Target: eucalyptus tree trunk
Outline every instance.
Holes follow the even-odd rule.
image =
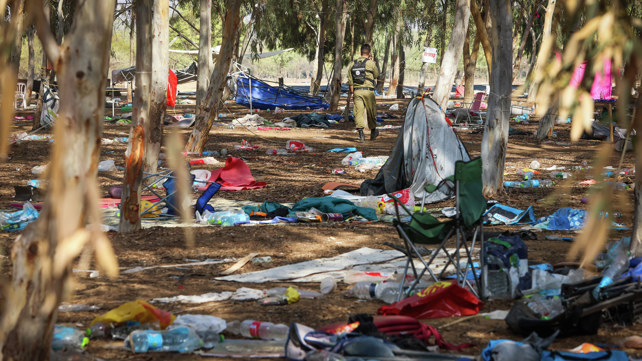
[[[28,226],[15,242],[12,254],[13,271],[11,285],[5,285],[0,331],[1,358],[7,360],[49,360],[53,331],[57,318],[58,306],[73,288],[68,281],[72,273],[72,264],[88,242],[95,251],[97,264],[111,276],[116,276],[118,270],[111,245],[100,229],[101,215],[96,177],[104,112],[104,104],[115,0],[78,2],[74,24],[62,45],[58,46],[43,12],[43,1],[30,0],[29,12],[36,17],[37,33],[49,58],[55,66],[59,79],[60,110],[54,128],[55,142],[52,147],[47,196],[38,220]]]
[[[510,10],[510,0],[491,0],[491,15],[493,22],[493,68],[491,72],[490,84],[491,92],[489,98],[487,115],[481,149],[483,168],[482,178],[484,195],[489,198],[496,196],[503,186],[503,176],[508,138],[509,123],[511,111],[512,71],[512,14]]]
[[[202,109],[199,116],[196,117],[196,124],[190,136],[186,145],[186,151],[202,153],[210,132],[224,89],[225,83],[237,43],[240,21],[240,14],[241,0],[226,0],[225,5],[226,10],[223,26],[223,31],[221,49],[219,54],[210,79],[205,103],[201,105]]]
[[[152,35],[151,39],[152,47],[151,84],[149,120],[145,129],[145,139],[144,172],[155,173],[157,170],[162,138],[162,127],[166,112],[167,106],[168,73],[169,65],[169,0],[154,0],[152,11]]]
[[[35,33],[35,29],[32,25],[27,32],[28,54],[28,71],[26,87],[26,98],[25,103],[29,106],[31,102],[31,97],[35,75],[35,59],[34,44],[33,42]]]
[[[345,0],[336,0],[336,25],[335,46],[334,67],[333,76],[331,82],[331,93],[329,111],[337,111],[341,93],[341,81],[342,59],[342,51],[346,27],[347,15],[344,11]]]
[[[637,257],[642,256],[642,172],[636,172],[635,176],[634,199],[634,223],[630,248],[632,255]],[[632,128],[637,134],[642,134],[642,97],[638,96],[636,103],[636,107],[634,111],[634,116]],[[642,169],[642,152],[640,147],[635,147],[635,165],[636,169]]]
[[[401,29],[403,22],[401,7],[396,12],[395,27],[394,32],[392,36],[391,43],[391,70],[389,88],[387,94],[388,98],[394,95],[396,91],[398,80],[399,69],[398,60],[399,55],[398,50],[401,34]]]
[[[446,50],[441,64],[439,76],[436,83],[433,98],[442,109],[446,109],[453,83],[455,79],[458,64],[463,52],[463,47],[466,36],[470,14],[469,2],[475,0],[457,0],[454,21],[454,25],[450,41]]]
[[[542,41],[537,56],[534,71],[531,75],[531,81],[528,93],[528,102],[534,102],[536,98],[538,90],[544,76],[542,72],[543,67],[548,63],[551,55],[552,47],[555,38],[551,36],[552,30],[553,15],[554,15],[556,4],[556,0],[548,0],[548,4],[544,21],[544,25],[542,35]]]
[[[441,25],[444,32],[444,36],[440,38],[440,47],[439,52],[440,62],[442,62],[443,61],[444,53],[446,47],[445,42],[445,36],[447,27],[448,19],[448,9],[450,1],[448,0],[442,0],[442,13],[443,11],[442,25]]]
[[[477,31],[474,39],[472,53],[469,45],[469,39],[468,35],[464,44],[464,82],[465,86],[464,95],[464,101],[469,103],[473,101],[474,96],[474,92],[475,74],[476,66],[480,44],[480,39]],[[469,31],[470,33],[470,26]]]
[[[42,110],[43,104],[44,90],[44,86],[46,81],[47,75],[48,60],[46,51],[42,51],[41,65],[41,69],[39,73],[40,86],[39,91],[38,98],[36,106],[35,115],[32,124],[32,131],[40,128]],[[44,6],[41,21],[44,23],[49,24],[50,6]],[[31,3],[28,5],[31,6]]]
[[[196,96],[196,116],[200,115],[201,105],[206,100],[205,98],[209,83],[210,70],[212,66],[211,37],[211,0],[200,0],[200,29],[199,42],[198,65],[197,87]]]
[[[366,12],[366,17],[364,26],[365,38],[365,43],[369,44],[369,45],[373,46],[374,21],[377,14],[377,0],[370,0],[368,9]]]
[[[399,74],[397,88],[396,86],[397,92],[397,98],[399,99],[403,99],[404,97],[403,91],[405,76],[405,52],[403,46],[403,42],[399,42]]]
[[[135,7],[132,7],[131,14],[129,37],[129,65],[130,67],[135,65],[135,44],[136,46],[135,32],[136,16]],[[127,103],[130,104],[133,102],[133,81],[127,81]]]
[[[471,13],[476,26],[478,36],[482,45],[482,46],[487,64],[488,74],[488,79],[490,79],[492,66],[492,47],[489,36],[487,30],[486,25],[476,0],[471,0]]]
[[[313,96],[317,96],[319,92],[321,82],[323,75],[325,52],[324,46],[326,37],[326,33],[327,23],[329,8],[329,0],[322,0],[322,8],[320,16],[320,22],[318,38],[317,45],[317,56],[316,63],[317,67],[312,86],[311,93]]]
[[[420,70],[418,87],[417,92],[419,94],[423,94],[425,89],[425,79],[427,68],[428,70],[429,63],[425,62],[422,62],[422,65]],[[431,34],[430,29],[424,41],[424,49],[430,46]]]
[[[10,61],[14,69],[16,76],[19,76],[20,62],[21,55],[22,51],[22,39],[24,23],[24,16],[25,0],[14,0],[11,4],[11,18],[15,17],[14,23],[15,25],[14,33],[15,39],[12,44],[11,50]]]
[[[152,20],[152,7],[157,0],[136,0],[136,61],[135,90],[133,106],[132,121],[127,149],[125,155],[126,164],[123,179],[123,184],[120,217],[119,231],[125,233],[141,230],[140,207],[140,195],[143,173],[144,161],[147,145],[145,132],[150,128],[150,112],[153,63]]]
[[[390,49],[392,40],[391,36],[386,37],[384,54],[384,58],[382,67],[378,78],[376,87],[377,93],[382,94],[385,83],[386,76],[389,58],[390,56]]]

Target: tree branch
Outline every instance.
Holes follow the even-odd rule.
[[[177,35],[189,42],[192,45],[197,48],[199,48],[200,47],[191,40],[184,35],[177,29],[170,24],[169,26],[170,28],[171,29],[177,33]]]
[[[179,17],[183,20],[194,30],[198,33],[200,33],[199,29],[197,28],[188,20],[181,14],[181,12],[174,7],[170,5],[169,7],[177,13]],[[191,41],[190,42],[191,44]]]
[[[30,13],[33,14],[38,37],[42,44],[44,50],[51,63],[55,65],[60,57],[60,48],[49,26],[49,21],[44,13],[44,9],[47,5],[43,4],[43,1],[35,0],[29,0],[28,4]]]

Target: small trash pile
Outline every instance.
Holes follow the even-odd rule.
[[[358,151],[353,153],[348,154],[341,162],[342,165],[346,166],[350,165],[356,167],[354,168],[360,172],[365,172],[371,170],[378,170],[385,164],[389,157],[387,156],[363,157],[362,152]]]

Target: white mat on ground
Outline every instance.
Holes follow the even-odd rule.
[[[220,277],[215,278],[218,280],[251,283],[258,283],[291,280],[300,278],[319,273],[326,273],[332,271],[337,271],[360,265],[381,263],[402,257],[404,253],[394,250],[381,250],[364,247],[335,257],[319,259],[269,269],[261,271],[247,273],[243,274]]]

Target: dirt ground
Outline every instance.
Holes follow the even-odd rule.
[[[397,234],[390,223],[321,223],[303,224],[195,228],[196,242],[194,247],[186,248],[183,229],[156,227],[129,234],[108,233],[122,268],[180,263],[195,260],[243,257],[252,252],[259,252],[261,256],[271,256],[273,262],[260,264],[249,263],[236,273],[250,272],[312,259],[335,256],[362,247],[388,249],[383,242],[399,242]],[[226,116],[213,128],[206,150],[227,149],[231,155],[242,158],[249,166],[255,178],[268,184],[264,189],[217,193],[216,197],[235,200],[295,202],[304,198],[323,195],[321,186],[327,182],[338,181],[356,184],[375,176],[376,171],[359,172],[339,164],[345,153],[325,153],[330,148],[355,146],[367,156],[388,155],[399,130],[383,130],[375,142],[357,143],[352,123],[339,124],[327,129],[303,129],[259,131],[255,128],[229,127],[232,116]],[[240,287],[265,288],[289,284],[243,284],[217,281],[213,278],[231,264],[179,268],[159,268],[133,274],[121,274],[115,281],[102,276],[91,278],[79,273],[74,281],[73,294],[68,302],[99,306],[99,311],[58,313],[58,323],[84,328],[98,315],[127,301],[233,290]],[[287,324],[297,322],[313,327],[346,320],[351,315],[362,313],[376,314],[380,301],[361,301],[344,297],[341,293],[348,286],[340,283],[338,290],[320,299],[302,301],[288,306],[262,306],[254,302],[223,301],[200,304],[164,304],[160,307],[176,314],[188,313],[213,315],[229,320],[255,319]],[[539,143],[530,135],[510,136],[505,171],[510,173],[537,160],[544,167],[581,165],[583,161],[592,162],[603,142],[585,139],[570,145],[570,125],[557,125],[555,139]],[[536,216],[546,216],[563,206],[586,208],[581,198],[588,197],[588,186],[578,186],[579,176],[553,188],[507,189],[495,200],[522,209],[533,204]],[[46,141],[26,141],[12,146],[8,162],[0,164],[0,207],[8,211],[13,200],[15,185],[26,185],[27,180],[36,178],[31,173],[32,167],[47,163],[51,144]],[[453,319],[425,320],[439,330],[450,343],[473,343],[474,347],[464,350],[463,354],[478,355],[489,340],[501,338],[520,340],[520,336],[513,334],[504,322],[474,316],[453,324]],[[133,354],[122,349],[122,342],[92,341],[86,350],[87,355],[107,360],[201,360],[199,355],[161,354]],[[626,336],[642,334],[641,323],[632,326],[604,325],[597,335],[559,339],[552,345],[555,350],[574,347],[584,342],[617,346]],[[538,233],[538,240],[527,240],[530,261],[553,263],[564,262],[570,243],[544,240],[545,235],[574,235],[550,232]],[[288,139],[298,140],[314,148],[314,153],[283,156],[265,154],[266,148],[283,148]],[[384,124],[402,125],[407,100],[378,100],[380,111],[398,115],[400,119],[387,119]],[[0,233],[2,274],[9,276],[11,272],[10,250],[17,233]],[[125,143],[102,146],[101,160],[114,159],[117,166],[124,166]],[[631,228],[633,191],[622,192],[623,201],[615,204],[616,210],[622,213],[621,221]],[[461,130],[459,134],[472,156],[480,155],[482,134]],[[103,196],[108,198],[107,189],[122,182],[122,172],[98,174]],[[104,138],[127,136],[130,128],[105,122]],[[481,312],[510,308],[510,301],[488,301]],[[241,144],[242,138],[261,148],[256,151],[234,151],[234,145]],[[510,121],[513,129],[535,132],[538,123],[520,124]],[[13,132],[30,131],[30,120],[16,121]],[[224,112],[241,116],[249,110],[231,104]],[[183,105],[168,111],[172,114],[193,113],[193,106]],[[261,111],[260,116],[272,120],[299,113],[275,114]],[[630,235],[630,231],[613,231],[609,237],[613,240]],[[624,167],[634,167],[633,155],[624,156]],[[295,284],[302,289],[318,290],[319,284]],[[488,227],[489,231],[514,230],[518,227]],[[614,154],[607,164],[617,166],[619,154]],[[334,168],[345,168],[346,175],[332,174]],[[400,105],[400,111],[387,111],[394,102]],[[515,174],[507,174],[506,180],[518,180]],[[181,130],[186,137],[190,130]],[[445,202],[434,207],[453,204]]]

